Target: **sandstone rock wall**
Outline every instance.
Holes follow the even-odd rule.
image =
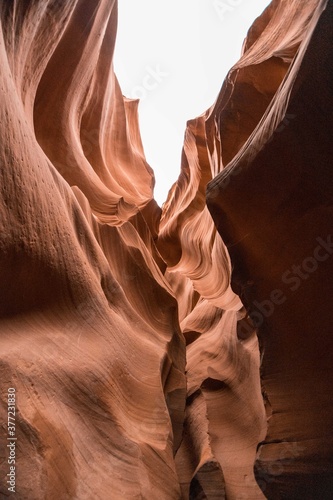
[[[333,475],[332,460],[332,379],[330,375],[332,346],[332,319],[330,303],[333,291],[330,276],[332,272],[332,188],[331,159],[332,51],[331,37],[333,22],[332,2],[312,2],[296,9],[292,25],[302,39],[298,51],[282,84],[276,93],[263,117],[245,145],[233,158],[226,169],[208,184],[207,199],[209,208],[229,251],[233,267],[232,280],[233,289],[240,295],[258,331],[262,356],[261,371],[262,386],[266,402],[268,421],[268,434],[259,446],[256,464],[256,478],[268,499],[328,499],[332,497]],[[221,120],[219,129],[223,132],[226,123]],[[289,2],[290,9],[298,6],[296,2]],[[228,110],[230,99],[224,107]]]
[[[329,498],[332,478],[330,339],[331,256],[333,252],[330,231],[332,196],[330,166],[332,5],[324,1],[274,0],[249,31],[241,58],[228,75],[214,106],[187,125],[180,175],[161,210],[153,198],[154,175],[144,156],[137,119],[138,102],[123,97],[112,66],[117,20],[116,0],[13,0],[0,3],[0,277],[1,421],[5,423],[0,434],[1,498],[8,497],[7,389],[16,389],[16,499],[102,499],[192,499]]]

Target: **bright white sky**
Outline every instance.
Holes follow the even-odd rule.
[[[124,96],[140,99],[139,112],[141,134],[147,160],[153,169],[156,177],[155,198],[160,205],[165,201],[169,190],[178,177],[180,170],[181,149],[187,120],[200,115],[214,103],[227,72],[239,58],[243,41],[252,22],[270,2],[266,0],[119,0],[119,20],[114,65]]]

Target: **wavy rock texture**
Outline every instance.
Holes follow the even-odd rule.
[[[258,330],[262,354],[261,375],[268,416],[268,432],[258,449],[255,476],[268,499],[332,499],[333,483],[332,448],[332,379],[330,375],[333,343],[332,336],[332,309],[329,305],[333,291],[330,276],[333,270],[332,209],[333,198],[331,165],[332,149],[332,50],[333,2],[317,1],[304,4],[297,2],[281,2],[273,12],[267,28],[276,25],[276,40],[265,40],[265,30],[248,51],[254,50],[264,41],[266,51],[271,51],[275,57],[281,57],[299,45],[298,51],[280,87],[273,97],[261,120],[242,148],[234,147],[236,141],[228,133],[228,114],[237,88],[238,76],[231,72],[226,89],[213,113],[218,120],[222,141],[232,158],[225,170],[209,183],[207,193],[208,206],[230,253],[233,268],[232,287],[241,297]],[[279,31],[289,30],[288,19],[300,40],[284,38],[286,45],[282,47],[277,43]],[[238,126],[246,125],[248,135],[258,116],[239,117]],[[267,88],[267,77],[264,72],[255,82],[256,89]],[[282,8],[284,14],[279,27],[279,12]],[[232,81],[234,86],[224,98]]]
[[[185,343],[179,327],[176,300],[162,273],[164,264],[153,243],[160,210],[152,199],[153,175],[144,158],[137,122],[137,103],[123,99],[111,66],[117,15],[116,2],[107,0],[97,2],[72,0],[66,1],[1,2],[0,68],[2,97],[0,106],[1,140],[1,397],[5,403],[7,387],[15,387],[17,395],[17,499],[78,499],[179,498],[180,492],[173,454],[181,440],[186,393],[185,370]],[[3,470],[7,472],[5,447],[1,446],[1,495],[4,499],[8,493]],[[2,446],[7,436],[2,432]]]
[[[330,498],[332,460],[330,391],[331,319],[329,301],[332,285],[328,278],[332,264],[330,231],[332,193],[329,163],[332,82],[330,78],[332,5],[322,1],[273,1],[249,31],[239,63],[231,70],[213,107],[187,125],[180,177],[172,188],[162,211],[153,199],[154,174],[145,159],[137,119],[137,103],[122,96],[112,65],[117,21],[116,0],[26,0],[0,3],[0,75],[1,179],[0,212],[1,420],[6,423],[7,389],[14,386],[17,396],[16,499],[191,499]],[[1,435],[1,498],[7,498],[7,436],[5,426]]]

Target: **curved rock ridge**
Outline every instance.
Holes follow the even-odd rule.
[[[281,2],[271,17],[271,23],[284,5],[300,41],[298,50],[284,79],[257,125],[242,147],[230,155],[227,166],[207,187],[207,204],[230,254],[232,266],[232,289],[241,296],[250,317],[258,330],[262,357],[261,378],[268,419],[268,433],[258,448],[256,478],[267,499],[328,499],[332,497],[333,478],[332,455],[332,379],[330,375],[333,343],[332,338],[332,316],[329,302],[332,295],[332,285],[328,277],[332,271],[332,178],[330,164],[332,145],[330,139],[332,124],[332,47],[333,7],[331,2],[318,1],[305,4],[298,2]],[[228,124],[225,119],[237,88],[237,76],[228,97],[221,96],[220,110],[213,109],[212,115],[220,124],[221,141]],[[282,16],[283,23],[288,29],[287,16]],[[224,141],[229,146],[227,133]]]
[[[154,244],[160,211],[152,196],[154,177],[144,158],[137,120],[137,103],[123,98],[112,69],[112,58],[117,18],[117,2],[106,0],[22,1],[0,3],[0,32],[1,214],[0,218],[1,278],[1,421],[6,422],[7,390],[16,389],[16,488],[14,497],[18,499],[77,499],[180,498],[180,488],[173,455],[181,442],[186,392],[185,367],[185,342],[179,327],[177,301],[163,274],[165,265]],[[1,499],[9,495],[6,475],[9,471],[6,428],[1,430]]]
[[[145,158],[138,123],[138,101],[123,97],[112,66],[117,24],[117,0],[16,0],[0,2],[0,225],[0,334],[1,421],[7,422],[8,394],[15,392],[15,470],[10,470],[7,423],[0,433],[0,497],[11,495],[6,474],[11,473],[17,500],[102,499],[218,500],[328,498],[331,490],[331,444],[330,311],[332,239],[329,230],[331,218],[330,134],[332,5],[324,1],[274,0],[249,30],[240,60],[230,71],[212,108],[187,124],[180,175],[161,210],[153,198],[154,175]]]
[[[228,253],[215,228],[205,203],[206,184],[219,172],[220,144],[206,135],[207,112],[195,120],[189,121],[185,136],[180,177],[169,193],[168,199],[163,207],[157,242],[158,249],[168,265],[165,275],[178,300],[180,325],[187,342],[187,401],[183,440],[176,456],[176,461],[183,498],[238,498],[244,494],[248,498],[264,498],[255,480],[253,469],[257,445],[266,435],[266,418],[259,380],[259,354],[257,340],[253,326],[245,321],[241,302],[230,287],[230,265]],[[209,139],[212,147],[208,148]]]

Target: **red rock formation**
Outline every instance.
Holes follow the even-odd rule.
[[[2,96],[0,104],[1,141],[0,146],[1,170],[1,300],[1,400],[6,405],[8,388],[15,388],[17,396],[16,433],[16,499],[115,498],[179,498],[180,492],[173,455],[181,440],[185,400],[185,344],[179,328],[176,301],[161,271],[163,264],[154,245],[154,233],[160,210],[152,199],[153,175],[144,158],[137,123],[137,103],[123,99],[112,69],[112,59],[117,11],[115,1],[102,0],[97,4],[90,1],[13,1],[0,4],[0,85]],[[1,433],[1,498],[7,497],[7,435],[5,427]],[[6,422],[6,406],[2,406],[1,422]]]
[[[244,315],[241,303],[229,287],[229,258],[222,241],[218,236],[205,204],[205,187],[218,171],[219,164],[214,171],[215,162],[219,157],[219,144],[212,143],[212,150],[207,149],[207,140],[205,129],[205,115],[189,123],[186,133],[180,178],[170,191],[168,199],[163,208],[157,247],[168,264],[166,277],[175,291],[180,307],[181,327],[187,342],[187,387],[188,395],[185,425],[185,436],[176,458],[183,498],[201,498],[200,494],[212,498],[223,498],[223,490],[230,499],[244,494],[249,498],[263,498],[254,478],[253,467],[258,442],[264,438],[266,430],[265,416],[259,381],[259,354],[254,329],[242,326],[241,321]]]
[[[1,420],[7,423],[8,389],[16,394],[15,499],[192,499],[329,498],[331,479],[330,339],[331,247],[330,225],[332,192],[329,171],[331,82],[330,78],[332,7],[324,1],[274,0],[249,31],[240,62],[231,70],[212,109],[187,124],[180,176],[161,211],[153,198],[154,174],[144,158],[137,118],[137,102],[123,97],[112,67],[117,18],[116,0],[39,0],[13,1],[0,3],[0,125],[1,131],[0,154],[0,270]],[[1,498],[8,497],[8,431],[6,423],[0,436]],[[261,357],[255,330],[257,325],[261,346]]]
[[[258,329],[262,354],[261,375],[269,419],[268,434],[259,447],[255,473],[262,489],[268,499],[332,499],[333,483],[332,450],[332,379],[330,375],[332,350],[332,315],[329,303],[333,290],[329,276],[333,271],[331,226],[332,222],[332,177],[329,162],[333,151],[330,138],[332,91],[332,47],[333,7],[331,2],[319,1],[300,6],[299,2],[280,2],[273,15],[271,23],[278,19],[279,8],[288,15],[281,17],[281,32],[285,29],[286,19],[292,19],[292,24],[302,42],[285,78],[260,122],[242,148],[231,152],[232,162],[208,186],[208,206],[230,253],[233,268],[232,279],[233,288],[241,297]],[[228,130],[228,111],[232,105],[234,92],[226,100],[222,94],[219,109],[212,112],[219,121],[222,142],[230,149]],[[258,81],[266,85],[266,75],[258,75]],[[237,75],[234,82],[237,101]],[[265,30],[260,37],[265,38]]]

